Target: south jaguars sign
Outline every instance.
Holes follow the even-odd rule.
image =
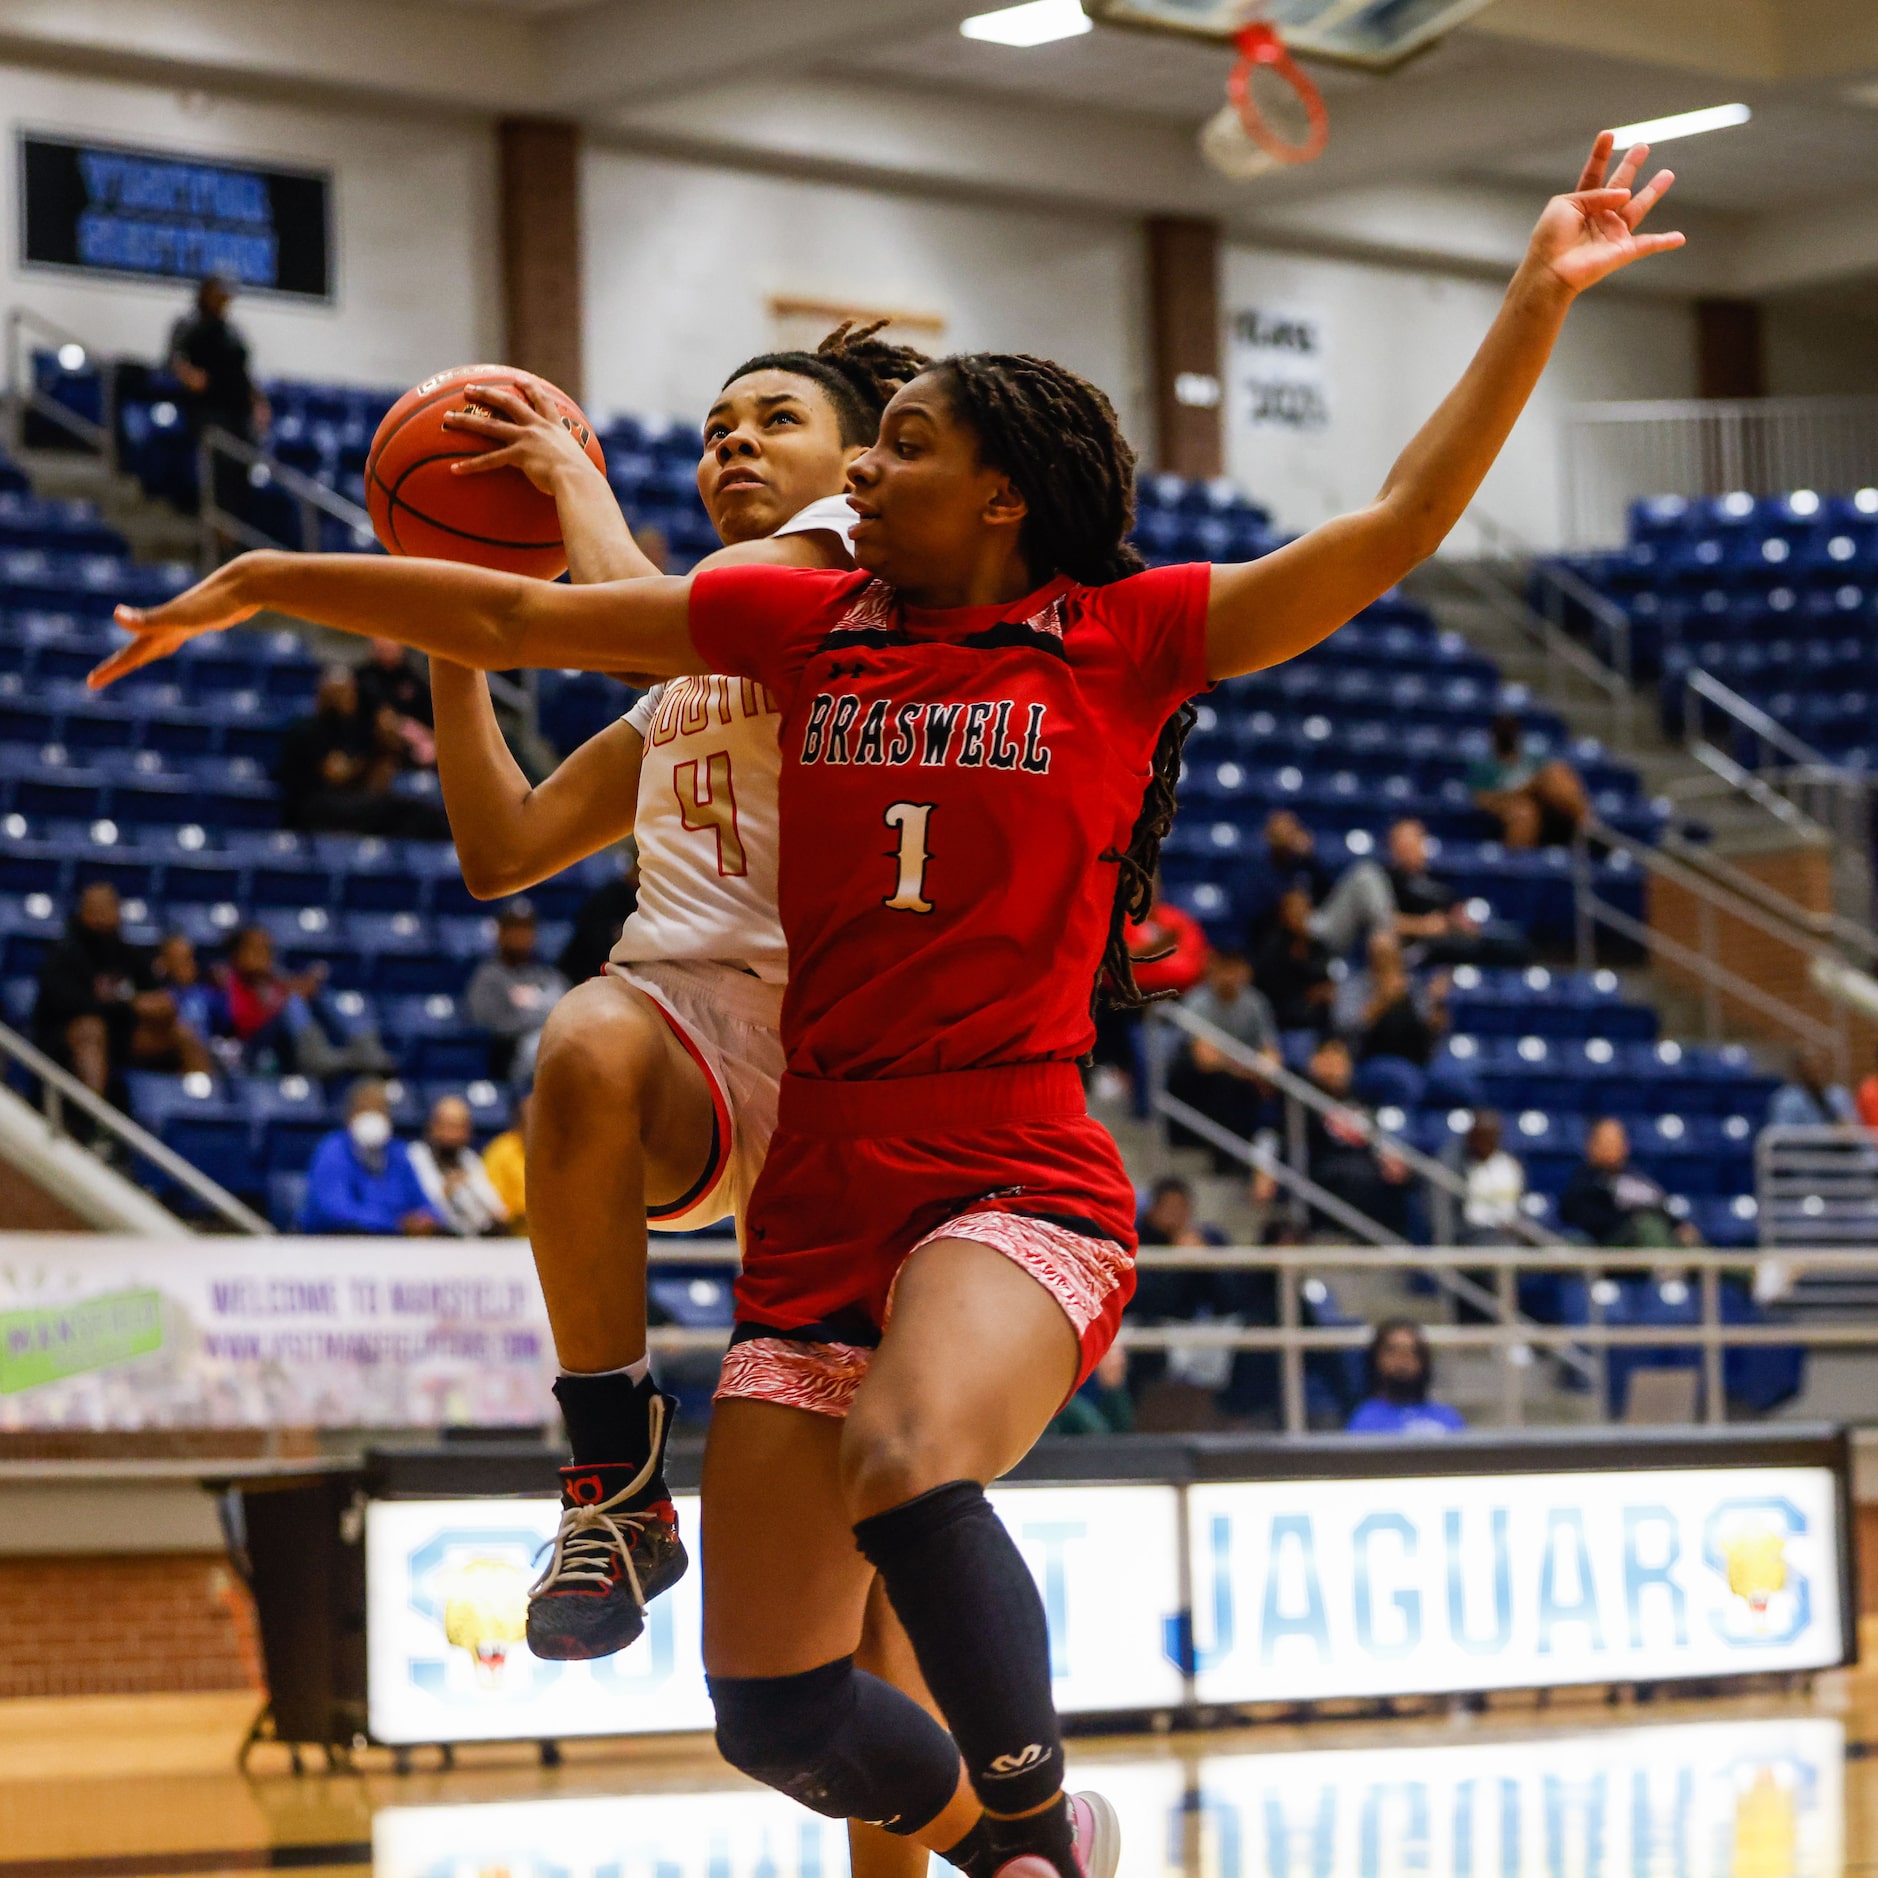
[[[1241,1478],[1168,1483],[1028,1482],[995,1487],[992,1498],[1034,1574],[1049,1620],[1054,1695],[1061,1712],[1086,1714],[1588,1683],[1651,1682],[1825,1668],[1847,1660],[1850,1609],[1845,1540],[1846,1450],[1828,1434],[1726,1438],[1726,1446],[1613,1433],[1572,1443],[1249,1443],[1229,1456]],[[366,1517],[368,1704],[372,1738],[398,1743],[708,1730],[712,1719],[700,1658],[699,1570],[650,1607],[646,1636],[628,1652],[592,1664],[538,1661],[523,1640],[527,1588],[553,1535],[558,1507],[549,1499],[374,1499]],[[1220,1472],[1220,1448],[1192,1456],[1170,1444],[1154,1464],[1177,1475],[1185,1459]],[[686,1534],[698,1532],[696,1499],[679,1498]]]
[[[1837,1484],[1824,1468],[1777,1467],[1195,1485],[1186,1504],[1192,1569],[1193,1668],[1199,1700],[1220,1703],[1659,1680],[1826,1667],[1843,1657]]]

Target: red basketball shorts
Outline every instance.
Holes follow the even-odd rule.
[[[746,1215],[744,1265],[737,1287],[737,1325],[716,1392],[719,1399],[750,1398],[844,1417],[888,1319],[895,1280],[910,1253],[929,1239],[962,1238],[994,1246],[1044,1285],[1068,1315],[1081,1345],[1078,1387],[1112,1343],[1134,1284],[1136,1196],[1110,1135],[1090,1118],[1075,1066],[1058,1062],[847,1084],[784,1076],[778,1126]]]

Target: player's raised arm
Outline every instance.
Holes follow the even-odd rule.
[[[87,680],[94,689],[170,654],[189,638],[242,623],[264,608],[362,637],[381,636],[478,670],[555,667],[602,671],[628,669],[664,677],[707,671],[692,643],[688,622],[690,579],[658,576],[575,588],[443,561],[261,551],[242,555],[171,601],[152,609],[117,607],[115,618],[135,638],[96,668]]]
[[[1631,187],[1649,151],[1636,145],[1604,182],[1615,141],[1608,131],[1599,137],[1575,191],[1549,202],[1493,325],[1461,380],[1404,450],[1373,503],[1330,521],[1255,563],[1214,569],[1207,626],[1209,675],[1216,679],[1275,665],[1316,645],[1436,551],[1471,502],[1542,374],[1576,294],[1638,259],[1682,245],[1680,233],[1640,234],[1641,223],[1674,180],[1666,170],[1633,194]]]

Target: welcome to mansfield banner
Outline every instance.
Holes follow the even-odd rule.
[[[238,1239],[145,1240],[88,1235],[0,1235],[0,1430],[181,1427],[523,1425],[544,1421],[555,1367],[545,1308],[525,1241],[427,1243],[412,1240]]]

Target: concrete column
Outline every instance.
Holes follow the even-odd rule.
[[[578,400],[582,395],[582,228],[580,206],[580,131],[574,123],[558,120],[511,118],[499,123],[501,264],[505,325],[505,361],[542,375]]]
[[[1152,397],[1156,423],[1155,457],[1158,468],[1191,478],[1210,479],[1223,473],[1220,280],[1220,228],[1214,221],[1180,217],[1153,217],[1146,224],[1149,294]]]
[[[1698,371],[1698,395],[1704,399],[1752,399],[1766,396],[1764,327],[1762,308],[1756,301],[1727,298],[1708,298],[1696,300]]]

